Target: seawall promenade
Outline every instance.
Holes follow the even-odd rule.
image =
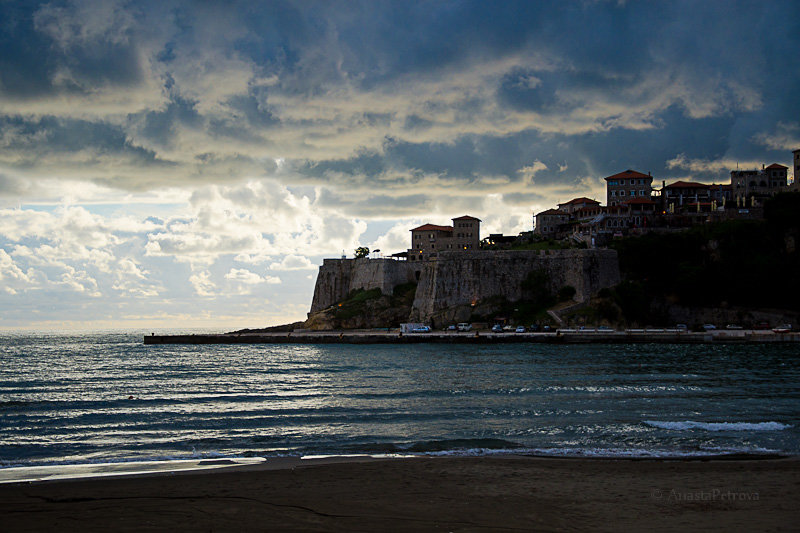
[[[689,332],[677,330],[651,329],[638,329],[621,331],[594,331],[564,330],[548,333],[528,333],[456,332],[401,333],[397,330],[302,331],[275,333],[241,333],[185,335],[151,335],[143,337],[145,345],[171,344],[390,344],[445,343],[483,344],[520,343],[582,344],[591,343],[674,343],[697,344],[711,343],[742,344],[751,343],[800,342],[800,333],[777,333],[770,331],[749,330],[702,332]]]

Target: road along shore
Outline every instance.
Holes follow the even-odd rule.
[[[395,344],[440,343],[489,344],[519,343],[586,344],[640,343],[697,344],[714,343],[737,344],[760,343],[789,343],[800,342],[800,333],[778,333],[760,330],[722,330],[710,332],[689,332],[682,330],[658,329],[635,329],[620,331],[596,331],[562,330],[551,333],[532,333],[452,332],[402,333],[398,330],[380,330],[317,331],[296,331],[292,332],[161,335],[152,334],[144,337],[144,345],[171,344]]]

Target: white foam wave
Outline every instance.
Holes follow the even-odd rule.
[[[699,429],[709,431],[780,431],[793,426],[772,421],[751,423],[749,422],[709,422],[687,421],[644,421],[644,424],[654,427],[671,430],[682,430]]]
[[[634,458],[673,459],[703,457],[716,457],[730,455],[772,455],[782,453],[777,450],[758,447],[707,447],[690,450],[668,449],[614,448],[587,448],[583,447],[567,448],[553,447],[555,448],[525,448],[493,449],[479,448],[415,453],[411,455],[434,456],[454,456],[459,457],[509,455],[525,455],[557,457],[600,458]]]

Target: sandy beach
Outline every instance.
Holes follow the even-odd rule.
[[[0,485],[0,512],[3,531],[267,531],[511,531],[616,530],[637,531],[779,531],[795,529],[800,521],[800,459],[654,460],[566,459],[509,456],[505,457],[421,458],[374,460],[269,461],[262,464],[202,471]]]

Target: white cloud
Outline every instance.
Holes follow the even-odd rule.
[[[380,236],[372,243],[368,246],[373,250],[377,249],[386,255],[407,250],[411,245],[411,235],[410,230],[424,223],[419,220],[403,220],[391,227],[387,232]]]
[[[295,270],[317,269],[316,265],[312,264],[308,258],[299,255],[289,254],[284,257],[280,262],[271,263],[269,267],[272,270],[286,271]]]
[[[265,283],[270,284],[280,284],[281,282],[280,278],[271,276],[265,276],[263,277],[253,272],[246,269],[232,269],[225,275],[225,279],[239,283],[250,285]]]
[[[201,271],[201,272],[194,274],[189,277],[189,281],[194,288],[196,294],[200,296],[214,296],[217,286],[210,279],[210,272],[206,271]]]
[[[691,173],[706,173],[717,174],[720,178],[714,181],[729,181],[730,171],[737,168],[748,169],[760,168],[762,163],[756,160],[736,160],[728,158],[713,159],[697,158],[689,158],[684,154],[678,154],[674,158],[666,161],[667,168],[674,169],[688,170],[690,174],[682,179],[691,180],[692,178]]]
[[[4,250],[0,248],[0,282],[2,286],[2,290],[10,294],[16,294],[18,290],[25,289],[39,285],[34,278],[34,271],[30,269],[24,273],[17,265],[9,254]]]
[[[331,210],[316,208],[307,196],[293,194],[288,188],[271,180],[259,180],[236,186],[208,186],[200,188],[192,194],[190,205],[192,213],[189,218],[179,217],[167,221],[163,230],[149,234],[146,250],[148,256],[166,256],[194,264],[211,264],[223,255],[234,255],[240,260],[252,263],[265,262],[275,255],[321,255],[357,245],[359,235],[367,228],[365,222],[343,217]]]
[[[534,183],[534,178],[537,173],[548,169],[547,165],[536,159],[531,165],[524,166],[517,171],[523,178],[525,183],[532,184]]]

